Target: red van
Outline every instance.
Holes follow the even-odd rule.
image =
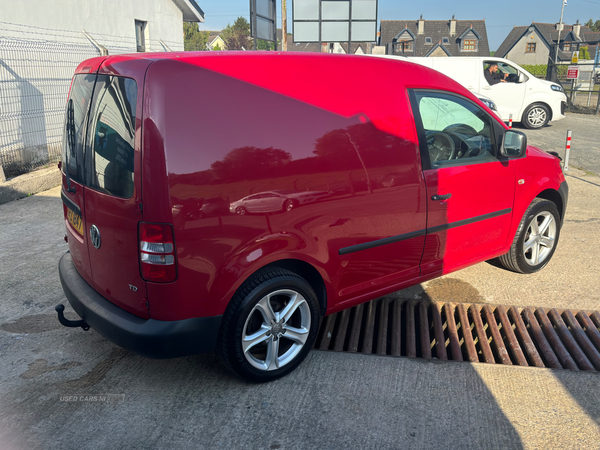
[[[557,157],[527,145],[525,134],[508,128],[470,92],[440,73],[410,62],[355,56],[263,52],[202,52],[98,57],[81,63],[72,81],[64,127],[62,196],[69,249],[59,262],[60,279],[68,301],[82,320],[66,320],[63,305],[56,306],[63,325],[90,327],[124,348],[148,357],[166,358],[216,350],[226,367],[254,382],[273,380],[293,370],[311,350],[323,316],[494,257],[510,270],[530,274],[548,264],[557,246],[569,192]]]

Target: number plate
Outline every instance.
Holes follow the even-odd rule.
[[[83,226],[82,219],[80,215],[69,208],[67,206],[67,219],[68,221],[75,230],[83,237]]]

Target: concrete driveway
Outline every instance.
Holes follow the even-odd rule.
[[[0,449],[204,448],[317,449],[374,448],[600,448],[600,374],[596,373],[358,355],[313,351],[299,369],[284,379],[257,386],[240,381],[225,370],[212,354],[164,361],[149,360],[120,349],[92,330],[67,329],[58,324],[53,307],[65,300],[57,274],[58,259],[66,250],[59,188],[0,206]],[[555,258],[541,273],[531,276],[517,275],[484,263],[396,294],[402,297],[427,297],[431,299],[600,310],[600,280],[596,256],[600,247],[600,179],[576,170],[568,177],[570,196],[566,219]]]

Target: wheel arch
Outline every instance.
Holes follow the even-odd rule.
[[[295,259],[284,259],[282,260],[274,261],[261,268],[260,270],[277,267],[291,271],[305,279],[314,289],[318,299],[320,308],[321,315],[324,316],[327,308],[327,290],[324,280],[318,270],[310,264],[304,261]]]
[[[546,189],[538,194],[535,198],[541,198],[553,202],[556,206],[558,210],[561,220],[561,228],[564,217],[564,210],[565,212],[563,200],[559,192],[553,189]]]

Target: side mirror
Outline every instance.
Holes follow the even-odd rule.
[[[513,158],[519,158],[525,155],[527,147],[527,136],[522,132],[515,130],[505,130],[503,141],[500,150],[500,154],[506,157]]]
[[[519,77],[518,82],[521,83],[527,82],[529,78],[523,73],[519,73]]]

